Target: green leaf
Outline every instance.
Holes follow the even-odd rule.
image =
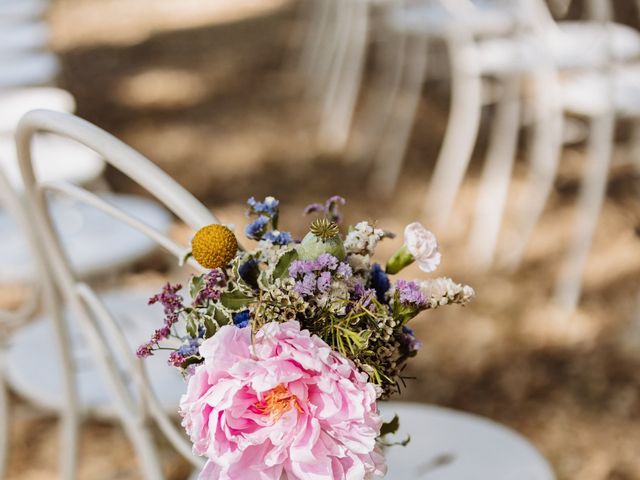
[[[193,364],[199,364],[203,362],[203,358],[197,355],[196,355],[189,357],[179,366],[183,369],[185,369],[189,366]]]
[[[232,311],[238,311],[244,309],[249,305],[254,302],[254,297],[246,294],[238,290],[234,290],[236,291],[226,292],[221,295],[220,302],[224,307]]]
[[[220,306],[218,306],[212,310],[212,317],[219,325],[223,325],[231,323],[231,314],[227,310]]]
[[[204,321],[203,322],[205,329],[205,338],[209,338],[215,334],[217,330],[216,325],[212,317],[204,317]]]
[[[191,277],[189,284],[189,293],[192,299],[195,299],[204,287],[205,283],[204,279],[204,275],[195,275]]]
[[[290,250],[282,255],[278,261],[274,270],[273,275],[273,279],[282,278],[288,274],[288,269],[291,263],[298,258],[298,254],[296,250]]]
[[[187,319],[186,326],[186,330],[189,336],[193,337],[197,337],[198,335],[198,329],[197,322],[193,315],[189,315]]]
[[[398,431],[399,427],[399,416],[396,414],[391,421],[383,423],[381,427],[380,435],[383,436],[389,434],[394,434]]]

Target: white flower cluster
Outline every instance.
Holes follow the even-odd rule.
[[[434,308],[449,304],[457,304],[464,305],[470,301],[475,294],[474,289],[467,285],[463,285],[455,282],[450,278],[444,277],[422,281],[420,284],[420,288],[427,300],[429,308]]]
[[[363,221],[355,225],[354,229],[348,233],[344,241],[344,245],[346,252],[352,254],[367,255],[371,256],[374,252],[378,242],[384,237],[385,233],[382,229],[375,228],[367,222]]]

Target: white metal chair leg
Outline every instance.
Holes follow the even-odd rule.
[[[0,478],[5,478],[7,468],[7,464],[9,444],[9,421],[8,404],[9,402],[6,387],[3,376],[4,374],[4,360],[3,358],[4,352],[0,349]]]
[[[574,232],[567,256],[558,278],[554,300],[557,305],[570,312],[576,308],[581,292],[582,276],[597,223],[599,214],[605,195],[612,147],[615,118],[612,111],[591,120],[591,134],[588,141],[585,177],[578,201]]]
[[[374,165],[372,175],[369,182],[369,189],[377,195],[388,198],[392,195],[398,181],[420,98],[426,73],[427,61],[427,39],[423,36],[408,38],[407,51],[408,60],[405,65],[406,72],[403,76],[404,80],[391,113],[391,117],[385,133],[382,138],[381,146],[374,159]]]
[[[67,326],[62,314],[62,308],[50,287],[45,285],[43,296],[46,310],[50,313],[55,326],[55,333],[57,337],[57,342],[60,347],[59,351],[61,370],[64,374],[61,380],[63,387],[65,402],[64,408],[60,415],[60,462],[61,478],[65,480],[73,480],[77,478],[77,463],[79,444],[80,412],[76,382],[76,366],[72,354],[72,349]]]
[[[300,64],[299,67],[307,79],[313,77],[315,71],[318,63],[321,50],[327,39],[326,35],[329,29],[332,9],[332,0],[304,0],[302,17],[308,16],[308,21],[305,17],[301,21],[307,21],[308,28],[305,34],[304,45],[299,60]]]
[[[160,480],[165,478],[161,466],[161,462],[151,433],[146,423],[140,422],[138,426],[132,426],[128,423],[123,422],[123,426],[135,449],[141,469],[146,480]]]
[[[479,187],[475,215],[469,241],[468,254],[470,262],[479,269],[489,269],[493,260],[509,188],[517,143],[520,112],[520,75],[514,75],[505,79],[505,91],[497,106],[496,118],[492,129],[490,142],[487,157]]]
[[[460,33],[449,38],[447,42],[452,70],[451,107],[444,139],[429,186],[425,203],[425,213],[433,228],[439,229],[445,225],[451,212],[473,152],[477,137],[482,108],[481,90],[482,82],[476,45],[470,36]]]
[[[322,119],[319,134],[319,140],[321,145],[331,152],[337,152],[343,150],[348,140],[354,110],[360,88],[361,81],[367,47],[368,31],[368,18],[369,14],[367,2],[361,0],[349,0],[347,21],[349,22],[344,43],[339,50],[336,60],[334,74],[329,85],[323,106]]]
[[[511,235],[510,246],[506,248],[501,260],[501,265],[512,272],[520,265],[526,247],[541,216],[553,186],[562,149],[563,115],[560,104],[558,79],[556,73],[551,69],[542,69],[533,73],[534,87],[534,110],[533,131],[529,150],[530,168],[524,191],[518,206]]]
[[[366,164],[370,162],[375,152],[380,146],[380,139],[390,120],[393,106],[396,102],[402,80],[406,58],[407,35],[403,32],[389,30],[382,33],[377,44],[375,68],[370,92],[367,96],[360,116],[362,126],[356,129],[358,135],[353,143],[346,157],[351,161]],[[372,34],[376,34],[379,30],[373,29]]]
[[[631,135],[629,151],[629,157],[632,164],[636,169],[636,170],[640,171],[640,119],[633,120]]]
[[[348,28],[344,25],[349,21],[344,13],[349,7],[347,2],[332,0],[319,0],[326,4],[328,19],[324,32],[319,41],[319,47],[312,71],[310,71],[309,86],[306,93],[306,99],[322,102],[334,71],[338,52],[345,37],[348,33]]]

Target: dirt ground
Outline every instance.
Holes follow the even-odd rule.
[[[374,219],[382,227],[400,233],[407,222],[422,219],[421,209],[426,187],[446,121],[446,90],[436,81],[428,83],[397,194],[389,201],[365,185],[370,166],[351,163],[337,155],[322,154],[314,140],[315,115],[301,97],[301,81],[294,68],[301,41],[291,32],[297,18],[291,4],[283,0],[239,0],[232,2],[193,0],[57,0],[52,7],[53,45],[65,64],[61,84],[76,96],[79,115],[110,131],[149,157],[207,204],[225,222],[243,226],[243,203],[247,197],[273,194],[283,201],[282,223],[299,236],[307,225],[300,213],[303,206],[339,193],[348,199],[347,220]],[[478,300],[465,309],[438,310],[413,321],[413,326],[425,345],[410,367],[417,380],[409,384],[401,399],[437,404],[480,414],[506,424],[528,437],[551,462],[560,480],[640,480],[640,317],[632,324],[639,305],[640,273],[640,174],[625,166],[613,167],[608,192],[585,275],[585,290],[578,312],[568,319],[549,304],[557,271],[570,235],[583,158],[582,146],[566,148],[557,184],[521,269],[515,274],[473,272],[463,256],[483,153],[479,148],[448,229],[439,233],[444,258],[442,273],[475,286]],[[9,475],[10,480],[47,480],[56,478],[57,431],[55,419],[13,396],[12,452]],[[130,446],[117,426],[91,421],[83,428],[81,479],[140,479]],[[167,471],[172,479],[185,478],[189,468],[167,448]],[[115,172],[108,171],[108,178],[115,191],[138,191]],[[518,162],[513,191],[523,184],[526,163]],[[160,275],[130,273],[124,281],[147,279],[160,283]],[[379,255],[384,259],[400,242],[384,244]]]

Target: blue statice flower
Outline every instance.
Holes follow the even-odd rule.
[[[267,226],[270,221],[269,217],[263,216],[261,215],[255,220],[251,223],[245,227],[245,233],[248,238],[255,240],[261,240],[266,231]]]
[[[190,338],[188,343],[182,345],[177,351],[181,356],[186,357],[198,354],[199,343],[197,338]]]
[[[233,314],[232,318],[233,320],[234,325],[239,328],[244,328],[248,326],[250,319],[250,314],[249,310],[243,310],[243,311]]]
[[[170,354],[168,359],[168,363],[173,366],[178,367],[182,367],[183,363],[188,359],[199,354],[199,339],[191,337],[188,341],[181,346]]]
[[[292,242],[292,235],[288,232],[281,232],[276,230],[266,232],[263,236],[262,239],[270,242],[276,245],[286,245]]]
[[[411,328],[407,326],[402,326],[402,340],[406,347],[409,352],[414,352],[420,349],[423,345],[421,341],[416,337],[414,332]]]
[[[259,272],[258,264],[254,258],[250,258],[250,259],[240,265],[238,269],[238,272],[242,280],[243,280],[248,284],[252,286],[257,287],[257,279]]]
[[[374,263],[371,270],[371,285],[376,293],[376,297],[379,302],[385,302],[386,298],[386,294],[391,286],[390,281],[387,275],[378,263]]]
[[[254,214],[270,216],[271,217],[277,215],[279,206],[279,201],[272,196],[268,196],[262,202],[256,201],[254,197],[249,198],[247,202],[249,206],[249,212]]]
[[[417,282],[404,280],[401,279],[396,282],[396,289],[399,294],[399,300],[401,304],[409,305],[419,307],[423,307],[427,305],[427,298],[421,290],[420,286]]]

